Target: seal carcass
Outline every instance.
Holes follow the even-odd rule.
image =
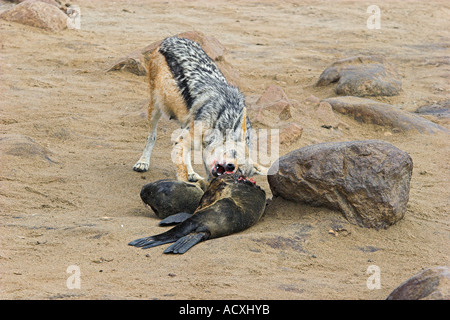
[[[165,232],[160,234],[131,241],[129,245],[140,247],[144,249],[175,242],[164,251],[164,253],[176,253],[180,254],[184,253],[196,244],[206,240],[225,236],[242,231],[252,226],[260,219],[264,212],[266,200],[265,191],[258,186],[251,180],[239,174],[224,174],[213,179],[202,197],[198,206],[193,215],[171,229]]]

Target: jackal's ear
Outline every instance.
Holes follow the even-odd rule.
[[[246,135],[247,131],[247,109],[248,108],[244,107],[237,118],[235,120],[232,128],[233,128],[232,132],[236,140],[240,139],[241,140],[245,140]]]
[[[242,137],[244,140],[246,136],[247,126],[247,109],[248,108],[244,107],[242,113],[242,121],[241,119],[242,126]]]

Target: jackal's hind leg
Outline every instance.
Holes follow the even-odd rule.
[[[136,164],[134,165],[133,170],[139,172],[144,172],[148,170],[150,165],[150,157],[156,140],[157,134],[157,126],[158,122],[161,117],[161,112],[158,107],[157,109],[150,105],[149,110],[149,115],[151,115],[149,122],[149,134],[147,138],[145,147],[140,158]]]

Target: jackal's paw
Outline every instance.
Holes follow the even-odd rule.
[[[194,172],[195,173],[188,174],[188,181],[191,182],[196,182],[200,180],[201,180],[205,179],[198,174]]]
[[[149,167],[149,163],[139,161],[134,165],[133,170],[139,172],[143,172],[148,171]]]

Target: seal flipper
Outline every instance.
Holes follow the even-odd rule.
[[[139,247],[151,239],[151,237],[146,237],[144,238],[140,238],[132,241],[128,243],[128,245],[133,246]]]
[[[176,214],[171,215],[160,221],[158,225],[161,226],[168,226],[181,223],[183,222],[192,216],[193,215],[185,212],[181,212]]]
[[[176,241],[175,239],[169,238],[159,240],[155,240],[155,237],[151,236],[153,237],[148,237],[135,240],[130,242],[129,245],[135,246],[138,247],[142,247],[142,249],[145,249]]]
[[[207,232],[197,232],[195,233],[191,233],[179,239],[165,250],[164,253],[183,254],[195,245],[203,240],[205,240],[209,237]]]
[[[158,235],[137,239],[130,242],[127,244],[129,245],[137,247],[141,247],[144,249],[152,247],[161,245],[167,243],[175,242],[178,238],[176,238],[170,235],[170,234],[163,233]]]
[[[175,242],[181,238],[187,235],[195,230],[199,227],[199,223],[191,219],[187,219],[182,223],[163,233],[156,235],[148,237],[137,239],[127,243],[132,246],[138,247],[142,247],[142,249],[146,249],[168,243]]]

